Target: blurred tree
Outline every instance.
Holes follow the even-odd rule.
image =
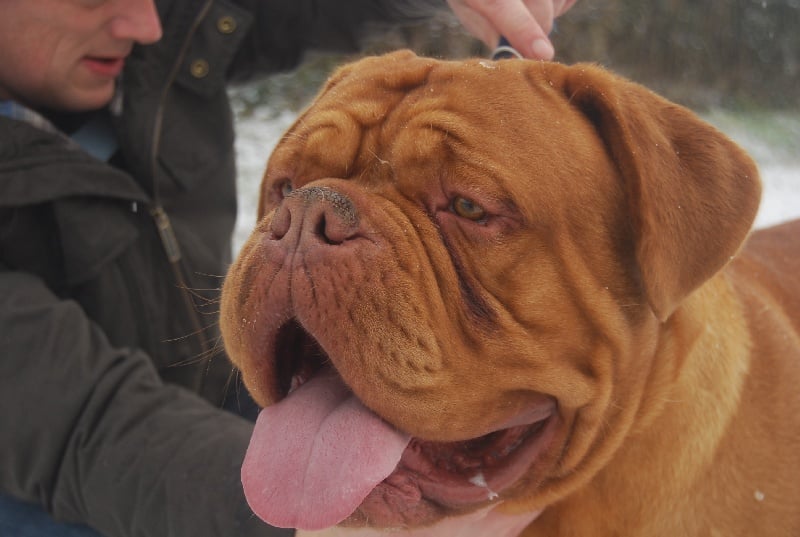
[[[800,108],[800,0],[738,0],[716,1],[681,0],[606,0],[602,2],[580,0],[572,10],[558,20],[552,36],[557,52],[556,60],[568,63],[583,61],[599,63],[631,78],[678,102],[697,109],[716,107]],[[464,31],[453,17],[446,15],[422,25],[383,33],[366,48],[371,54],[407,47],[423,55],[451,58],[488,55],[489,51]],[[316,57],[302,66],[297,72],[272,78],[251,91],[239,93],[239,98],[252,105],[269,101],[279,108],[297,109],[310,99],[331,69],[350,57]]]
[[[625,74],[683,103],[697,107],[738,104],[777,107],[796,107],[800,102],[800,0],[731,0],[723,2],[699,2],[695,0],[661,0],[646,2],[635,0],[610,0],[601,3],[581,2],[559,21],[557,34],[553,37],[561,62],[595,61]]]
[[[552,38],[556,46],[558,62],[588,61],[602,64],[645,84],[675,100],[694,107],[727,106],[738,104],[777,107],[796,107],[800,102],[800,0],[739,0],[717,1],[677,0],[608,0],[601,2],[582,0],[558,21]],[[469,36],[454,21],[438,20],[427,25],[402,32],[399,36],[412,48],[424,54],[446,57],[484,55],[489,52]],[[375,49],[384,50],[398,46],[396,35]]]

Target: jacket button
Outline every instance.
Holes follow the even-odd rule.
[[[237,26],[236,20],[231,16],[222,16],[217,22],[217,28],[220,33],[225,34],[231,34],[236,30]]]
[[[206,60],[202,59],[196,59],[191,62],[190,67],[190,71],[191,75],[198,79],[203,78],[208,75],[210,69],[209,64]]]

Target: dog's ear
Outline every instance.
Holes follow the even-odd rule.
[[[665,321],[684,298],[724,266],[737,252],[749,231],[758,208],[761,189],[756,166],[746,153],[724,135],[685,108],[670,102],[639,85],[623,79],[593,65],[575,65],[564,72],[563,89],[569,101],[591,120],[620,172],[626,194],[636,242],[636,256],[650,306],[660,320]]]

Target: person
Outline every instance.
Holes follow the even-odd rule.
[[[275,536],[293,533],[268,527],[251,514],[242,494],[238,471],[253,427],[235,406],[244,396],[230,389],[231,367],[221,353],[214,318],[221,279],[231,259],[231,235],[236,211],[233,124],[225,84],[295,67],[309,49],[355,50],[366,31],[378,24],[400,23],[441,9],[436,0],[355,0],[348,2],[234,0],[0,0],[0,299],[0,536]],[[550,57],[552,50],[536,45],[568,1],[450,0],[452,10],[490,46],[502,34],[529,56]],[[527,15],[524,24],[513,13]]]

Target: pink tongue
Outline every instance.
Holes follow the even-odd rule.
[[[314,530],[333,526],[352,514],[374,487],[393,472],[411,437],[396,430],[360,403],[336,374],[321,374],[311,379],[279,403],[263,409],[258,417],[242,467],[242,481],[247,501],[257,516],[273,526]]]

